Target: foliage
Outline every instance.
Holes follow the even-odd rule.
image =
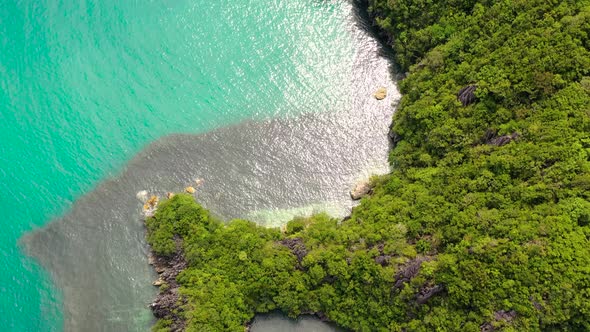
[[[401,67],[410,71],[400,86],[404,96],[393,120],[393,131],[401,139],[389,155],[395,171],[375,180],[374,194],[354,209],[350,219],[340,223],[325,214],[289,222],[286,233],[259,227],[240,219],[223,226],[188,196],[179,195],[162,204],[155,217],[147,221],[148,239],[155,251],[165,255],[174,252],[175,238],[180,239],[190,266],[178,277],[186,303],[187,331],[240,331],[255,313],[278,309],[293,316],[308,312],[319,313],[342,326],[357,331],[475,331],[487,330],[524,331],[579,331],[590,329],[590,1],[369,0],[369,10],[392,44]],[[457,91],[470,84],[476,84],[476,102],[464,107],[456,98]],[[495,138],[511,135],[506,144],[496,144]]]

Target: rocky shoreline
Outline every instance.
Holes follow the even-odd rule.
[[[186,322],[181,313],[184,311],[183,306],[187,302],[179,295],[179,285],[176,278],[188,265],[183,253],[181,238],[175,238],[176,247],[173,253],[168,256],[158,255],[149,247],[148,262],[158,274],[158,279],[151,283],[160,290],[153,301],[149,306],[155,318],[168,321],[167,329],[172,332],[185,331]],[[136,194],[136,198],[143,203],[142,213],[144,222],[149,218],[154,216],[160,202],[160,197],[156,195],[149,195],[145,189]],[[370,179],[363,179],[354,183],[354,187],[349,192],[351,200],[356,201],[373,194],[374,185]],[[301,268],[300,264],[303,258],[307,254],[307,250],[300,239],[285,239],[279,243],[290,249],[298,259],[298,268]],[[196,189],[205,181],[201,178],[196,178],[194,186],[185,187],[184,192],[192,195],[196,194]],[[301,314],[317,317],[321,322],[331,322],[323,312],[314,312],[308,311]],[[379,88],[373,96],[378,100],[384,99],[387,94],[386,88]],[[244,332],[250,332],[253,320],[244,324]],[[176,194],[168,191],[165,196],[168,200]],[[343,220],[351,218],[349,213]],[[391,141],[395,144],[395,140],[390,137]],[[389,136],[392,131],[390,127]]]
[[[179,295],[179,285],[176,280],[178,274],[188,266],[181,249],[182,243],[178,238],[176,241],[176,252],[170,256],[160,256],[156,254],[150,249],[150,253],[148,258],[149,264],[153,266],[159,277],[152,285],[159,287],[159,291],[155,299],[149,306],[154,316],[159,319],[167,319],[171,320],[170,331],[184,331],[186,324],[185,320],[179,315],[183,310],[182,305],[184,304]]]
[[[175,278],[187,267],[187,262],[183,254],[182,245],[182,240],[177,238],[175,252],[169,256],[159,256],[150,248],[148,259],[149,264],[153,266],[160,277],[152,283],[155,287],[159,287],[159,291],[156,297],[149,307],[156,318],[170,320],[169,330],[173,332],[185,331],[186,322],[181,313],[185,310],[181,307],[187,302],[179,296],[179,285]],[[349,192],[351,200],[356,201],[373,194],[374,185],[370,179],[363,179],[356,182]],[[282,240],[280,244],[290,249],[297,258],[297,268],[301,268],[302,259],[307,254],[307,250],[300,238]],[[148,199],[147,192],[143,191],[136,196],[145,203],[143,208],[144,220],[153,216],[156,212],[159,201],[158,196],[152,196]],[[378,87],[371,96],[380,102],[388,96],[387,87]],[[308,311],[301,314],[317,317],[320,321],[329,323],[332,321],[322,312],[314,312]],[[399,141],[399,137],[392,131],[391,123],[387,134],[390,141],[394,145]],[[254,320],[244,323],[244,332],[250,332]],[[358,0],[356,4],[362,8],[369,5],[367,0]],[[192,196],[196,191],[194,187],[188,186],[184,191]],[[195,179],[196,188],[203,183],[203,178]],[[175,193],[168,192],[166,196],[169,200]],[[377,34],[381,41],[386,40],[382,34]],[[350,219],[350,213],[343,218],[343,220]],[[371,21],[374,25],[374,18],[370,16]]]
[[[175,251],[169,256],[158,255],[150,246],[148,256],[148,264],[151,265],[159,276],[152,284],[160,289],[153,302],[148,305],[156,319],[166,319],[170,321],[169,330],[172,332],[184,331],[187,322],[182,318],[183,306],[186,302],[179,295],[179,285],[176,278],[188,265],[183,253],[182,246],[182,240],[179,238],[175,238]],[[136,194],[137,199],[144,203],[142,210],[144,222],[156,213],[160,200],[157,195],[149,196],[147,190],[142,190]],[[204,181],[201,177],[195,180],[195,187],[187,186],[184,191],[192,195],[196,193],[196,187],[200,186]],[[166,199],[172,198],[175,194],[171,192],[166,192]]]
[[[183,254],[182,240],[176,237],[175,242],[176,247],[174,252],[168,256],[159,255],[152,250],[151,246],[149,247],[148,260],[148,264],[152,266],[158,275],[158,279],[153,282],[153,286],[158,287],[159,291],[152,303],[148,305],[155,318],[160,319],[164,319],[169,321],[168,329],[172,332],[181,332],[185,330],[186,322],[182,314],[184,310],[183,306],[187,302],[179,295],[179,290],[180,286],[176,279],[181,272],[189,266]],[[288,248],[296,256],[298,261],[297,268],[301,269],[301,263],[303,259],[307,254],[307,250],[301,238],[285,239],[279,242],[279,244]],[[141,200],[147,199],[143,207],[144,222],[155,214],[158,208],[159,198],[155,195],[148,198],[146,191],[142,191],[137,194],[137,198]],[[308,311],[301,314],[313,316],[324,322],[332,322],[323,312],[314,312]],[[245,322],[244,329],[245,332],[250,332],[253,321]],[[185,192],[193,194],[196,191],[191,187],[186,187]],[[167,198],[173,197],[174,193],[167,192]]]

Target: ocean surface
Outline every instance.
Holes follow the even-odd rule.
[[[195,197],[222,218],[246,217],[269,226],[278,225],[294,216],[324,210],[342,217],[353,205],[347,194],[355,182],[374,173],[387,173],[387,128],[398,96],[390,72],[390,65],[351,1],[267,0],[173,0],[10,0],[0,3],[0,219],[0,310],[3,331],[146,331],[153,320],[147,307],[156,292],[151,282],[156,276],[147,262],[144,234],[136,192],[144,189],[156,194],[181,190],[198,178],[205,179]],[[258,318],[254,332],[277,331],[292,325],[294,331],[316,331],[308,319],[293,322],[273,315]],[[380,86],[388,87],[389,97],[379,102],[370,96]],[[323,324],[317,331],[332,330]]]

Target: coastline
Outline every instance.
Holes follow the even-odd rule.
[[[158,331],[180,332],[185,330],[186,322],[183,318],[183,310],[182,306],[186,304],[186,299],[179,298],[179,290],[180,286],[176,278],[187,266],[187,262],[184,256],[181,239],[175,238],[175,251],[169,255],[160,255],[148,244],[148,264],[153,267],[158,277],[152,283],[158,290],[157,295],[149,306],[154,316],[158,320],[153,328]],[[359,20],[358,24],[363,25],[380,44],[380,51],[391,62],[391,55],[387,45],[387,40],[392,38],[376,27],[375,17],[370,16],[367,10],[369,5],[368,0],[355,0],[354,10]],[[350,199],[351,203],[371,195],[374,187],[370,183],[366,173],[363,180],[356,179],[348,183]],[[397,89],[389,85],[386,89],[377,85],[374,88],[376,92],[372,94],[370,98],[382,102],[387,102],[393,111],[397,106],[399,99]],[[387,154],[392,150],[399,141],[399,137],[393,132],[393,123],[389,120],[387,128],[382,134],[387,138],[388,143]],[[334,324],[324,312],[305,311],[300,313],[300,316],[313,316],[323,322]],[[157,204],[148,210],[144,209],[144,224],[147,219],[152,217],[157,211]],[[293,246],[290,241],[280,243],[298,256],[298,245]],[[255,317],[244,324],[244,332],[250,332]],[[340,218],[344,221],[350,219],[355,205],[354,202],[348,213]],[[371,176],[385,175],[378,170],[367,174]],[[282,221],[281,232],[285,232],[286,221]],[[167,192],[168,199],[178,194]],[[389,92],[395,97],[386,99]],[[187,191],[191,195],[195,196],[195,191]],[[271,224],[265,227],[273,227]],[[162,326],[158,324],[164,322]],[[292,215],[296,217],[300,215]]]
[[[180,273],[188,267],[188,263],[184,255],[183,242],[181,238],[175,237],[174,242],[175,246],[173,252],[163,255],[156,252],[152,247],[148,245],[149,251],[147,255],[149,265],[152,266],[157,275],[157,279],[151,284],[159,290],[153,301],[148,305],[157,321],[153,329],[171,332],[180,332],[185,330],[187,323],[184,314],[184,307],[188,301],[180,295],[180,285],[176,279]],[[299,264],[306,254],[305,244],[299,239],[291,239],[285,238],[275,244],[283,246],[298,258]],[[323,322],[334,324],[323,312],[304,311],[297,317],[306,316],[312,316]],[[147,202],[143,209],[144,217],[144,224],[149,218],[153,218],[157,212],[159,203],[148,206]],[[167,199],[170,199],[179,194],[190,194],[194,200],[194,191],[185,190],[183,193],[167,193]],[[244,332],[250,332],[256,316],[244,324]],[[281,227],[281,232],[285,234],[287,225],[286,224]],[[349,219],[350,215],[344,217],[343,220]],[[363,197],[370,195],[370,193],[365,193]]]
[[[152,143],[132,160],[119,176],[101,183],[95,190],[76,201],[71,211],[46,227],[26,235],[22,240],[26,252],[37,259],[64,292],[66,330],[105,330],[104,321],[114,331],[132,328],[126,322],[140,327],[152,317],[146,305],[152,302],[155,290],[151,284],[155,276],[147,263],[143,224],[138,211],[140,204],[135,197],[136,192],[146,189],[163,196],[169,191],[179,191],[196,177],[205,177],[205,182],[198,192],[199,198],[218,215],[226,219],[247,217],[249,212],[271,210],[275,207],[289,209],[322,202],[326,197],[345,206],[351,206],[349,195],[350,185],[367,169],[375,169],[375,165],[387,165],[386,157],[389,143],[385,134],[390,122],[391,109],[387,100],[373,103],[359,115],[358,109],[342,112],[303,115],[294,119],[276,119],[259,122],[251,121],[200,135],[173,135]],[[236,164],[226,162],[228,156],[244,162]],[[373,88],[368,88],[365,99],[370,102]],[[362,131],[365,140],[359,140],[354,136]],[[282,173],[289,177],[278,179],[272,175]],[[396,98],[395,90],[390,88],[390,98]],[[325,132],[331,125],[338,131]],[[335,177],[325,177],[326,169]],[[118,274],[117,280],[112,280],[113,274]],[[112,266],[125,267],[112,270]],[[85,319],[80,320],[83,309]],[[77,295],[93,293],[82,297]],[[90,301],[103,298],[108,300]]]
[[[176,280],[179,273],[187,267],[187,263],[182,252],[180,242],[176,240],[176,249],[174,253],[167,257],[156,254],[151,248],[148,254],[148,263],[154,267],[154,271],[158,274],[158,279],[152,283],[154,287],[158,287],[158,293],[154,299],[149,305],[150,310],[157,319],[166,319],[171,320],[169,329],[172,331],[183,331],[187,323],[179,315],[182,311],[182,303],[179,298],[179,285]]]
[[[177,156],[167,142],[179,139],[181,144],[208,144],[207,139],[180,139],[173,133],[198,134],[250,120],[262,122],[275,117],[292,119],[303,114],[358,110],[358,117],[342,114],[343,118],[323,123],[340,141],[381,139],[358,123],[350,133],[346,121],[366,121],[357,103],[375,91],[370,84],[387,85],[388,64],[374,54],[379,53],[373,39],[357,26],[356,13],[350,1],[267,3],[247,0],[228,3],[154,2],[139,7],[133,2],[95,4],[92,11],[75,1],[65,0],[59,6],[49,3],[18,2],[3,8],[3,17],[16,24],[10,25],[5,36],[21,47],[6,52],[2,65],[15,74],[6,76],[3,112],[5,141],[2,163],[5,179],[5,232],[0,244],[4,252],[0,260],[9,270],[0,279],[6,291],[0,306],[7,319],[9,329],[33,331],[83,330],[88,331],[136,331],[148,325],[152,314],[143,306],[149,287],[142,287],[152,272],[137,263],[146,255],[138,219],[133,210],[135,201],[129,198],[137,188],[159,187],[171,190],[190,177],[221,168],[233,177],[246,176],[250,184],[236,184],[234,177],[226,188],[207,188],[203,194],[219,214],[224,214],[224,202],[239,201],[238,205],[258,212],[252,219],[298,214],[299,209],[315,210],[324,203],[314,201],[321,193],[330,197],[330,205],[339,205],[342,197],[334,191],[312,186],[301,168],[318,171],[311,163],[325,163],[324,168],[332,171],[340,168],[314,156],[296,158],[297,164],[266,168],[263,151],[227,139],[245,152],[227,148],[227,158],[206,149],[189,150],[207,154],[207,158],[225,158],[226,163],[252,163],[233,167]],[[284,184],[273,180],[273,172],[283,166],[299,177],[292,180],[308,193],[267,190],[284,198],[257,202],[249,193]],[[153,165],[142,165],[154,173],[139,171],[146,179],[124,175],[137,153],[155,152],[158,145],[170,159],[167,163],[151,154]],[[386,155],[379,142],[368,147],[376,154],[362,167],[387,169]],[[306,143],[331,142],[313,130],[310,139],[294,148],[278,138],[292,154],[303,154]],[[344,167],[344,177],[364,176],[365,170]],[[177,161],[189,164],[185,173],[174,169]],[[246,138],[249,144],[274,144],[274,140],[259,141]],[[367,120],[366,126],[380,126],[387,121]],[[366,155],[342,151],[338,152],[363,159]],[[336,156],[335,161],[350,163],[355,161]],[[244,131],[254,126],[244,125],[231,128]],[[232,187],[246,189],[247,194],[233,192]],[[279,130],[278,135],[292,135],[289,130]],[[332,183],[346,183],[335,175]],[[351,150],[365,145],[346,144]],[[327,154],[320,149],[310,149],[312,153]],[[239,211],[227,218],[245,216]],[[38,14],[30,21],[26,13]],[[193,159],[203,159],[205,155],[193,155]],[[346,214],[347,205],[337,210]],[[266,130],[280,126],[258,127]]]
[[[187,319],[193,315],[191,307],[191,300],[186,283],[187,272],[194,267],[195,262],[193,257],[191,264],[187,261],[185,254],[188,238],[193,236],[208,238],[221,229],[231,232],[230,228],[246,226],[252,230],[264,233],[273,234],[270,245],[283,252],[288,252],[296,258],[294,268],[300,270],[307,270],[301,265],[308,252],[302,238],[293,238],[287,236],[297,224],[306,218],[296,218],[280,229],[276,228],[272,229],[243,220],[234,220],[230,222],[224,222],[211,217],[209,212],[196,202],[195,193],[187,190],[182,193],[168,193],[168,198],[159,203],[144,207],[145,222],[149,246],[148,261],[159,277],[151,284],[159,289],[154,300],[149,306],[157,320],[152,329],[154,331],[179,332],[184,331],[188,324]],[[343,331],[321,311],[305,310],[297,313],[297,317],[315,317],[320,321],[334,326],[334,331]],[[176,229],[181,224],[185,225],[180,227],[196,228],[189,234],[182,235],[169,233],[164,229],[171,225]],[[257,314],[269,314],[268,310],[258,312],[254,312],[248,321],[242,322],[245,332],[252,330]],[[239,256],[243,263],[251,253],[240,251],[237,255],[233,251],[232,256]],[[236,330],[236,326],[224,325],[225,329]],[[199,291],[206,291],[207,285],[199,285]],[[195,233],[195,229],[199,229],[204,233]],[[188,220],[187,215],[197,219]],[[249,237],[258,232],[244,235]],[[213,248],[218,244],[211,243]],[[225,287],[223,284],[214,287]],[[161,205],[164,212],[159,211]],[[316,217],[312,216],[310,220]]]

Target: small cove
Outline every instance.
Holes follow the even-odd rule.
[[[253,0],[214,5],[204,22],[199,10],[211,4],[181,2],[173,6],[155,1],[140,9],[135,2],[74,7],[73,3],[28,5],[25,18],[40,11],[58,21],[64,10],[89,16],[89,22],[77,18],[70,23],[86,27],[77,31],[83,38],[91,27],[104,29],[103,33],[69,47],[75,56],[60,57],[52,46],[45,60],[32,68],[39,77],[28,94],[19,86],[3,90],[9,106],[1,112],[7,121],[5,134],[9,144],[1,175],[23,172],[15,184],[3,181],[16,201],[6,202],[14,210],[5,220],[23,220],[10,226],[13,233],[0,244],[8,249],[2,263],[26,267],[26,271],[15,270],[12,280],[2,280],[7,298],[0,306],[13,314],[8,326],[18,330],[143,331],[153,318],[146,307],[155,292],[151,284],[155,274],[146,263],[146,251],[135,191],[146,189],[157,194],[180,190],[199,176],[206,179],[196,198],[223,218],[247,217],[270,226],[296,215],[327,210],[342,217],[352,205],[347,193],[354,182],[371,174],[387,172],[387,129],[393,111],[391,105],[398,97],[390,78],[388,61],[379,54],[379,46],[358,23],[354,6],[347,1],[310,4],[299,0],[286,7]],[[40,44],[72,38],[72,28],[55,24]],[[21,245],[45,271],[11,245],[27,228],[40,226],[53,219],[51,223],[21,238]],[[51,121],[29,132],[17,126],[8,131],[8,123],[32,124],[55,110]],[[29,98],[34,93],[40,105],[25,103],[29,118],[16,116],[18,101]],[[147,41],[141,28],[152,22],[162,35]],[[380,103],[370,96],[381,85],[389,87],[390,96]],[[23,153],[15,146],[40,139],[44,146]],[[18,287],[31,295],[19,298],[8,290]],[[230,51],[219,49],[225,45],[241,45]],[[26,72],[18,72],[21,82],[26,82]],[[59,71],[48,70],[59,60]],[[51,88],[40,94],[44,83]],[[218,32],[203,31],[208,26]],[[2,60],[5,69],[10,62]]]
[[[387,103],[379,103],[369,96],[365,100],[368,106],[361,117],[357,111],[311,114],[291,119],[277,119],[260,122],[248,122],[199,135],[172,135],[153,143],[134,158],[120,175],[102,183],[93,191],[79,199],[65,216],[23,239],[29,253],[39,260],[46,269],[52,272],[57,284],[64,292],[67,330],[144,330],[140,327],[151,320],[147,305],[156,293],[151,283],[157,275],[148,264],[141,213],[141,204],[134,195],[142,189],[163,197],[167,191],[181,191],[196,178],[205,179],[196,196],[200,203],[224,219],[252,217],[251,211],[271,211],[269,217],[258,221],[273,220],[272,213],[283,212],[284,221],[308,207],[327,202],[339,208],[343,216],[353,205],[348,193],[352,183],[376,170],[387,171],[388,140],[386,136],[391,110]],[[326,123],[339,123],[337,132],[326,132]],[[363,132],[365,139],[359,140],[353,134]]]

